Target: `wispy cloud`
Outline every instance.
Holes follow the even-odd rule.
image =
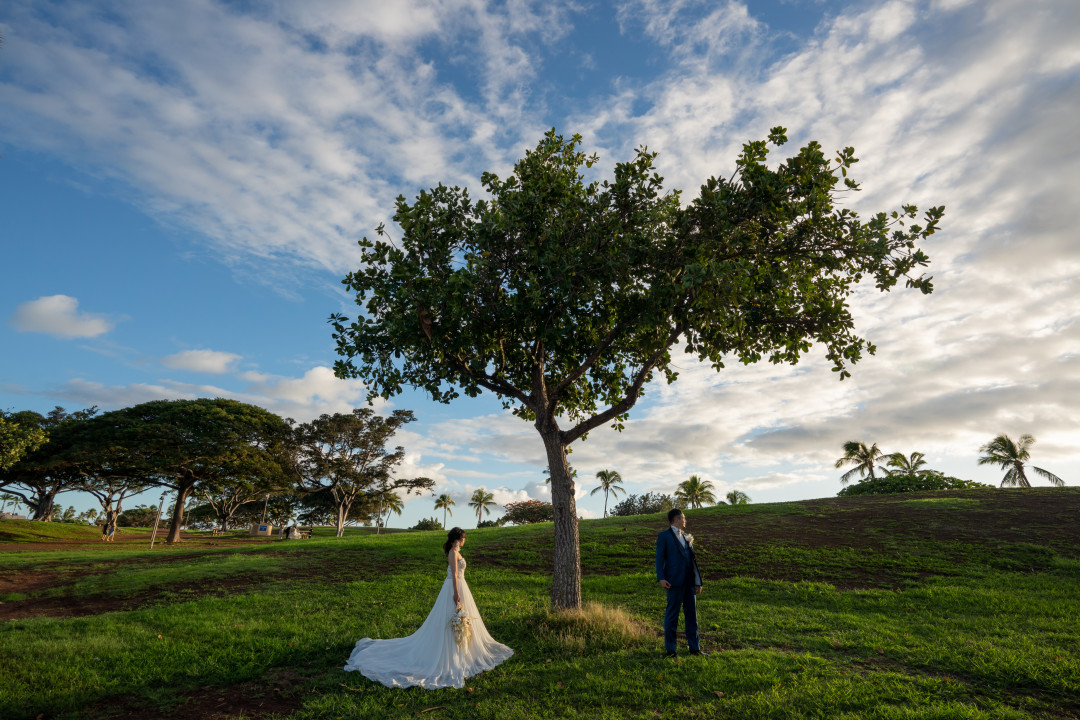
[[[162,358],[161,362],[164,366],[175,369],[212,374],[223,374],[230,371],[241,356],[233,353],[201,349],[183,351]]]

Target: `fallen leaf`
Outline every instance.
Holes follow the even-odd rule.
[[[471,687],[466,687],[465,689],[468,693],[472,694],[475,692],[473,688]]]
[[[418,714],[422,714],[430,712],[436,710],[441,709],[445,709],[445,706],[434,706],[420,711]]]
[[[551,659],[547,659],[546,662],[550,664],[552,661]]]
[[[161,634],[158,634],[157,637],[157,639],[162,640],[163,638]]]
[[[715,695],[719,698],[723,698],[724,697],[724,693],[720,691],[714,691]]]
[[[662,674],[658,676],[658,681],[663,681],[663,676]]]
[[[556,684],[556,687],[561,689],[564,687],[562,682],[560,681],[559,680]]]

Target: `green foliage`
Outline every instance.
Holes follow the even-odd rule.
[[[680,507],[676,499],[670,495],[658,493],[647,492],[642,495],[631,494],[615,505],[610,514],[614,516],[628,516],[654,514],[668,511],[675,507]]]
[[[443,526],[436,518],[432,517],[433,518],[426,518],[422,519],[415,525],[410,528],[411,530],[426,531],[444,530]]]
[[[607,470],[601,470],[596,473],[596,477],[601,483],[591,491],[590,495],[594,495],[599,492],[604,492],[604,517],[607,517],[607,507],[609,494],[617,497],[620,492],[625,493],[625,489],[621,486],[622,480],[621,476],[617,471]]]
[[[476,524],[478,529],[483,528],[491,528],[502,527],[504,523],[503,517],[498,519],[489,519],[480,521]]]
[[[0,413],[0,471],[8,470],[26,454],[32,452],[48,441],[45,430],[38,426],[21,424],[5,413]]]
[[[478,524],[481,522],[482,514],[486,514],[490,515],[490,507],[497,505],[494,501],[493,494],[488,492],[483,488],[477,488],[471,497],[468,506],[473,508],[477,515],[478,527],[484,527]]]
[[[538,500],[526,500],[517,502],[507,503],[505,507],[505,514],[501,520],[502,524],[509,523],[516,525],[523,525],[542,522],[552,522],[554,518],[553,504]]]
[[[117,525],[125,527],[139,527],[148,528],[153,526],[158,511],[156,506],[139,505],[139,506],[125,510],[120,514],[117,520]]]
[[[928,491],[990,488],[994,486],[944,475],[924,473],[911,475],[893,474],[876,478],[865,478],[854,484],[846,487],[839,492],[837,496],[855,496]]]

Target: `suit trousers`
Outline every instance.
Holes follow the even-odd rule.
[[[667,604],[664,619],[665,651],[670,652],[676,652],[677,627],[680,611],[685,615],[685,632],[690,651],[696,651],[700,649],[696,608],[696,588],[694,584],[691,569],[682,585],[672,587],[667,589]]]

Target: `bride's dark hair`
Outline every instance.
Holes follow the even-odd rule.
[[[465,537],[465,531],[459,527],[454,527],[449,531],[447,539],[443,546],[444,550],[444,554],[448,554],[454,544],[459,540]]]

